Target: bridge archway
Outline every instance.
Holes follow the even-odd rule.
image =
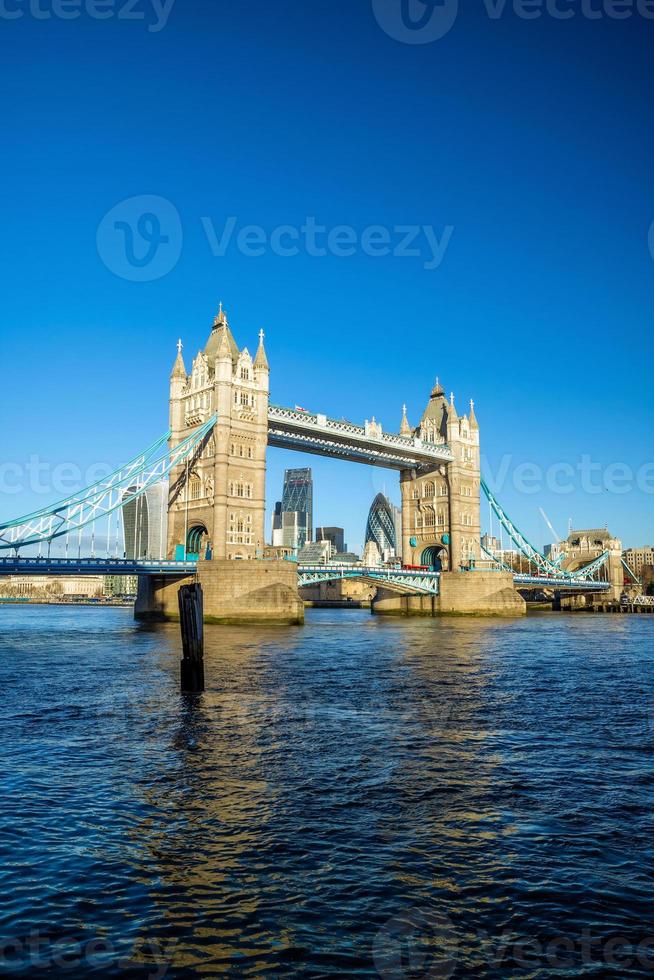
[[[432,571],[441,571],[443,567],[443,553],[446,549],[441,546],[431,546],[426,548],[422,552],[420,562],[421,565],[429,566]]]
[[[197,523],[188,528],[186,543],[186,552],[187,558],[191,559],[193,555],[198,556],[204,553],[208,544],[208,531],[206,527],[203,523]]]

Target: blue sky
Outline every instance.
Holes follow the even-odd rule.
[[[416,423],[437,374],[463,410],[474,396],[488,476],[505,467],[498,493],[509,512],[539,546],[551,537],[537,509],[543,507],[562,536],[571,517],[576,527],[608,524],[629,545],[654,542],[652,446],[652,323],[654,263],[647,236],[654,217],[652,109],[654,19],[585,18],[576,4],[573,19],[523,19],[509,6],[492,18],[483,3],[465,6],[447,35],[428,44],[403,43],[383,30],[370,2],[175,3],[160,31],[149,0],[138,0],[139,21],[118,16],[123,0],[101,21],[83,0],[76,19],[39,18],[17,0],[6,2],[22,16],[0,22],[3,44],[3,299],[0,318],[2,360],[0,464],[24,469],[32,456],[49,465],[119,463],[153,440],[167,425],[168,377],[180,335],[190,356],[205,342],[219,300],[224,301],[236,339],[254,349],[259,328],[266,329],[273,400],[359,421],[374,415],[389,429],[398,429],[403,401]],[[360,548],[368,506],[379,488],[398,500],[397,476],[389,472],[273,450],[269,451],[268,506],[279,497],[284,466],[311,464],[314,470],[316,522],[345,525],[349,545]],[[170,271],[146,282],[125,278],[102,218],[115,207],[129,222],[131,197],[165,198],[160,232],[169,236]],[[276,254],[269,235],[282,225],[299,230],[309,216],[329,230],[345,224],[356,238],[351,256],[309,254],[301,235],[297,255]],[[426,227],[445,247],[438,265],[422,230],[413,243],[419,255],[374,255],[361,244],[372,225],[386,229],[390,251],[397,250],[400,226]],[[591,493],[577,472],[566,493],[556,493],[547,468],[562,462],[576,468],[585,456],[597,470]],[[0,492],[0,520],[47,502],[25,478],[23,493]],[[601,485],[608,466],[629,465],[628,493],[609,492]],[[264,229],[263,255],[236,245],[236,236],[249,224]],[[538,493],[524,493],[519,467],[527,462],[543,468]],[[213,254],[206,228],[219,236],[231,216],[236,230],[222,255]],[[375,0],[392,19],[395,0]]]

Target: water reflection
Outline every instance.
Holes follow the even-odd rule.
[[[649,912],[653,734],[649,721],[654,646],[644,621],[563,616],[529,620],[381,620],[364,613],[313,610],[304,629],[207,629],[206,694],[182,697],[178,691],[179,644],[176,628],[138,629],[122,610],[1,610],[0,665],[10,698],[0,708],[4,805],[0,818],[0,884],[7,896],[0,935],[25,938],[33,927],[63,937],[105,937],[116,955],[84,962],[87,974],[150,973],[159,961],[140,939],[167,953],[171,975],[360,976],[510,976],[519,966],[521,936],[545,944],[562,935],[573,939],[572,970],[584,962],[577,938],[590,926],[608,938],[617,930],[635,944],[645,935]],[[544,952],[530,975],[549,976],[553,969]]]

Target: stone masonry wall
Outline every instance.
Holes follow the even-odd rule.
[[[304,606],[297,589],[297,566],[293,562],[253,560],[249,561],[215,560],[199,563],[197,579],[203,587],[205,623],[249,623],[298,624],[304,621]],[[135,618],[166,620],[178,620],[177,594],[179,586],[192,580],[186,579],[171,583],[155,579],[141,579],[135,610]]]

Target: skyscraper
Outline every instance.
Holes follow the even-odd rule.
[[[401,510],[390,502],[383,493],[379,493],[375,498],[370,509],[366,528],[365,543],[374,542],[383,560],[387,560],[392,557],[399,557],[401,549]]]
[[[313,494],[312,472],[310,468],[285,469],[284,483],[281,506],[283,545],[299,549],[303,547],[306,542],[312,540]]]
[[[278,547],[283,545],[283,530],[282,507],[281,501],[277,501],[272,516],[272,527],[271,542],[273,546]]]
[[[123,503],[122,509],[125,549],[125,557],[132,559],[165,557],[165,547],[167,528],[167,507],[168,487],[167,483],[161,482],[152,485],[139,496]],[[123,497],[131,495],[137,487],[132,486],[124,490]]]

